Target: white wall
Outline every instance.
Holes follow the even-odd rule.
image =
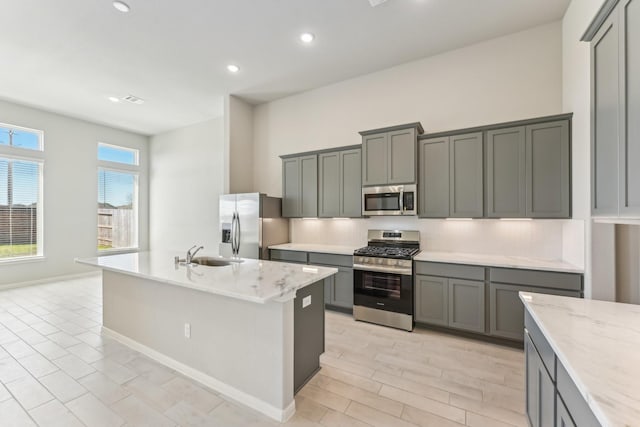
[[[97,236],[97,142],[103,142],[130,147],[140,150],[139,209],[139,245],[142,250],[148,249],[148,145],[148,137],[4,101],[0,101],[0,122],[37,129],[44,131],[45,162],[44,169],[44,260],[25,263],[0,263],[0,286],[52,278],[50,277],[84,273],[92,269],[74,263],[74,257],[96,257]]]
[[[417,121],[421,121],[427,133],[560,113],[562,109],[562,50],[560,21],[514,34],[388,69],[257,106],[254,110],[254,185],[257,190],[273,195],[281,195],[281,164],[279,155],[361,143],[358,131]]]
[[[357,131],[416,121],[421,121],[427,133],[562,113],[562,29],[560,21],[335,84],[254,107],[254,185],[256,190],[274,195],[281,195],[281,162],[278,155],[362,143]],[[434,250],[507,254],[552,259],[563,259],[563,235],[577,232],[580,237],[584,226],[582,221],[550,221],[510,222],[486,220],[465,223],[431,220],[405,219],[398,226],[395,218],[342,221],[292,221],[292,241],[353,244],[365,244],[367,228],[396,227],[421,230],[423,249]],[[583,263],[584,245],[579,244],[567,253],[580,267]]]
[[[229,95],[225,99],[225,145],[228,155],[226,160],[228,167],[228,186],[225,185],[225,192],[232,193],[244,193],[253,192],[254,181],[253,134],[253,106],[233,95]]]
[[[599,281],[592,280],[592,258],[610,259],[609,254],[605,254],[601,257],[591,254],[592,240],[592,227],[590,209],[590,140],[591,136],[590,125],[590,107],[591,103],[590,92],[590,44],[579,40],[605,0],[573,0],[570,5],[562,21],[563,91],[563,111],[574,113],[572,124],[572,162],[573,212],[574,218],[583,219],[584,228],[581,230],[574,227],[564,230],[567,242],[574,242],[582,236],[583,244],[581,249],[579,245],[565,245],[564,257],[576,263],[582,258],[585,268],[585,295],[589,297],[597,294],[602,298],[611,299],[613,286],[607,278],[613,277],[613,265],[601,265],[598,269]],[[608,229],[613,232],[611,227],[602,227],[598,232],[599,238],[603,243],[611,240],[602,235]],[[611,247],[608,243],[599,248],[605,251]],[[604,289],[592,289],[600,285]]]
[[[219,195],[223,194],[225,169],[224,162],[224,120],[220,117],[194,125],[153,136],[150,145],[151,166],[150,171],[150,245],[152,250],[167,250],[184,251],[196,244],[206,246],[202,253],[217,254],[220,237],[218,218]]]

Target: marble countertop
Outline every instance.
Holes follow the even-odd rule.
[[[640,333],[640,305],[635,305],[521,292],[520,297],[528,311],[539,327],[595,415],[603,426],[637,426],[640,421]]]
[[[318,244],[296,243],[286,243],[277,245],[269,246],[269,249],[274,249],[294,251],[309,252],[345,255],[353,255],[355,250],[366,245],[366,244],[358,246],[346,246],[336,245]]]
[[[439,252],[423,251],[414,257],[414,261],[425,261],[485,266],[524,269],[540,270],[549,271],[571,273],[584,273],[584,269],[562,261],[554,261],[523,257],[496,255],[476,254],[452,252]]]
[[[174,256],[184,254],[156,251],[78,259],[76,262],[101,268],[107,270],[210,293],[260,303],[275,301],[283,302],[294,298],[297,290],[330,276],[338,272],[335,268],[311,266],[297,264],[250,259],[242,259],[228,266],[212,267],[197,265],[182,265],[174,263]]]

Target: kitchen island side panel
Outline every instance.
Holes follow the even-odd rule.
[[[103,275],[103,323],[106,328],[154,350],[176,361],[188,366],[282,411],[293,403],[293,336],[293,301],[260,304],[206,293],[104,270]],[[190,323],[191,338],[185,338],[185,323]]]

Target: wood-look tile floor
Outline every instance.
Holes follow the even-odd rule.
[[[100,277],[95,277],[0,291],[0,426],[165,426],[275,426],[279,424],[252,410],[232,401],[124,346],[100,335],[102,307]],[[524,358],[523,351],[420,329],[410,333],[354,321],[350,316],[327,311],[326,352],[321,359],[322,370],[296,395],[297,412],[286,426],[526,426],[524,411]]]

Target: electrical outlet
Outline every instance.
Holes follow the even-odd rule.
[[[302,307],[304,308],[310,305],[312,300],[311,295],[307,295],[309,296],[304,297],[302,301]]]
[[[184,334],[185,338],[191,338],[191,327],[190,323],[185,323],[184,326]]]

